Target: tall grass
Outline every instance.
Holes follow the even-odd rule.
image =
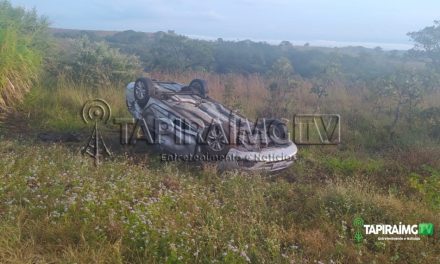
[[[81,111],[84,104],[89,100],[99,98],[104,100],[110,105],[112,112],[112,117],[132,117],[127,109],[125,99],[125,86],[110,86],[91,89],[89,85],[81,85],[71,81],[60,79],[54,87],[36,86],[27,96],[19,108],[24,118],[31,128],[38,130],[75,131],[81,131],[86,127],[81,118]]]
[[[150,77],[159,80],[180,82],[188,85],[192,79],[199,78],[204,79],[207,81],[209,89],[209,96],[227,104],[229,103],[224,101],[225,88],[228,84],[233,90],[233,95],[237,102],[236,106],[244,113],[252,117],[256,117],[259,111],[266,103],[268,95],[266,87],[266,81],[263,75],[255,74],[248,75],[236,74],[220,74],[205,72],[186,71],[188,72],[177,73],[161,72],[153,72],[149,74]]]
[[[47,23],[45,19],[38,17],[35,11],[27,11],[21,8],[15,8],[7,1],[0,1],[0,110],[5,110],[9,109],[22,100],[24,95],[29,91],[32,85],[37,79],[39,75],[42,62],[42,55],[45,45],[45,32],[47,28]]]

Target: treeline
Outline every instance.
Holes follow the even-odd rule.
[[[238,73],[247,74],[258,73],[265,74],[269,72],[276,61],[282,58],[288,59],[296,73],[306,78],[317,77],[329,67],[336,65],[349,77],[356,78],[369,78],[377,76],[393,69],[395,65],[405,61],[413,60],[407,53],[399,51],[384,51],[380,48],[370,49],[359,47],[337,48],[320,48],[307,46],[293,46],[289,41],[284,41],[277,45],[273,45],[263,42],[256,42],[248,40],[240,41],[228,41],[221,39],[214,41],[192,39],[172,32],[160,32],[152,33],[136,32],[132,30],[107,34],[97,31],[58,30],[53,34],[59,39],[77,39],[85,37],[94,41],[106,41],[111,47],[116,48],[125,53],[138,55],[146,71],[176,71],[181,72],[190,70],[214,72],[222,74],[227,73]]]

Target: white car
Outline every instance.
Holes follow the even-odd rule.
[[[291,165],[296,158],[297,147],[288,137],[287,126],[278,119],[263,119],[258,122],[251,122],[241,115],[209,97],[207,83],[203,80],[195,79],[188,85],[172,82],[163,82],[141,77],[134,82],[128,83],[126,90],[126,97],[128,109],[136,120],[142,120],[143,128],[146,127],[154,139],[150,144],[159,144],[162,155],[179,159],[194,160],[218,161],[223,168],[237,168],[247,170],[255,170],[276,171],[284,169]]]

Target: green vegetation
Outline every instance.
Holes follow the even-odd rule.
[[[68,54],[60,57],[64,58],[56,65],[57,69],[58,78],[63,78],[72,81],[76,84],[87,86],[90,88],[105,87],[113,85],[123,85],[139,75],[140,63],[136,56],[121,53],[116,49],[112,49],[104,42],[92,42],[86,36],[70,43],[64,43],[62,50]]]
[[[48,25],[45,19],[38,17],[35,11],[26,11],[21,8],[13,8],[9,2],[1,0],[0,3],[0,110],[12,107],[22,99],[25,93],[29,91],[33,83],[37,80],[41,65],[44,51],[47,47],[47,43],[45,40]]]
[[[436,25],[433,32],[426,29],[409,34],[418,45],[410,52],[384,51],[380,49],[367,49],[359,47],[339,48],[332,49],[294,46],[285,41],[277,46],[249,41],[232,42],[219,39],[215,41],[194,40],[171,32],[146,33],[131,31],[107,33],[88,31],[55,31],[55,41],[65,46],[86,39],[94,45],[106,45],[106,49],[114,49],[119,53],[125,53],[129,56],[138,56],[139,61],[133,58],[134,65],[141,64],[144,69],[144,75],[165,80],[176,80],[185,83],[196,77],[208,79],[213,97],[229,105],[240,109],[248,116],[253,118],[260,116],[289,117],[296,113],[340,113],[346,121],[345,142],[352,148],[373,151],[380,151],[385,147],[407,148],[419,144],[429,145],[439,142],[437,111],[440,94],[437,83],[440,78],[432,66],[435,61],[435,53],[421,48],[425,39],[438,43],[435,37]],[[68,48],[69,52],[60,52],[58,56],[63,63],[55,63],[53,76],[64,76],[65,65],[74,64],[67,69],[75,69],[72,80],[76,83],[84,83],[78,80],[88,78],[92,81],[84,82],[90,88],[106,90],[108,86],[123,89],[123,81],[132,76],[133,71],[129,70],[126,78],[118,78],[103,65],[95,65],[92,60],[83,60],[83,52]],[[82,74],[90,68],[100,72]],[[99,80],[114,78],[119,80],[102,82]],[[125,61],[114,56],[119,65]],[[236,95],[232,101],[231,90]]]
[[[124,99],[125,95],[125,91],[121,88],[113,85],[105,88],[90,89],[90,86],[80,85],[70,81],[59,81],[56,86],[52,87],[35,86],[31,92],[26,97],[23,102],[19,107],[22,121],[27,123],[34,131],[50,130],[67,132],[76,131],[82,131],[86,128],[79,114],[85,102],[92,99],[99,98],[104,98],[111,105],[113,115],[119,117],[131,117],[126,107],[126,103]]]
[[[438,263],[440,214],[440,101],[438,57],[439,24],[409,34],[418,45],[410,52],[387,51],[354,47],[332,49],[294,46],[287,41],[275,46],[267,43],[194,40],[173,33],[107,32],[57,30],[48,35],[46,19],[37,17],[36,12],[13,7],[6,1],[0,1],[0,109],[9,109],[8,113],[0,122],[0,263],[308,263]],[[213,164],[162,163],[153,153],[142,154],[130,149],[118,151],[100,167],[95,167],[90,159],[78,153],[83,144],[48,144],[33,140],[36,133],[50,131],[89,132],[78,113],[85,101],[95,98],[106,99],[115,117],[129,117],[125,102],[125,84],[140,75],[186,83],[197,77],[206,79],[210,87],[210,96],[240,111],[250,118],[266,116],[291,118],[294,113],[339,113],[342,118],[342,143],[338,146],[300,147],[298,161],[288,170],[277,175],[231,172],[219,174]],[[422,237],[420,241],[378,241],[375,236],[365,237],[361,245],[355,245],[352,220],[360,215],[366,223],[409,224],[432,221],[436,228],[434,237]],[[118,141],[116,134],[107,133],[104,139]],[[119,129],[116,125],[108,124],[105,131]]]
[[[440,197],[439,193],[440,187],[440,171],[432,168],[426,165],[424,168],[425,175],[427,172],[427,176],[423,176],[414,172],[410,176],[410,182],[412,187],[417,189],[422,195],[425,200],[435,209],[440,209]]]
[[[326,263],[434,263],[438,262],[439,238],[423,237],[421,241],[377,241],[373,238],[367,238],[360,247],[353,242],[354,228],[352,224],[355,215],[361,215],[367,223],[405,223],[432,222],[436,227],[440,225],[438,207],[432,210],[422,204],[432,202],[429,195],[420,197],[407,181],[406,173],[411,170],[404,166],[398,174],[394,167],[400,163],[389,157],[365,160],[361,157],[352,157],[350,162],[326,161],[327,151],[305,151],[296,166],[286,173],[273,178],[255,174],[227,173],[219,176],[209,165],[201,169],[183,164],[166,164],[154,162],[154,157],[145,158],[146,163],[139,163],[122,155],[106,162],[105,166],[95,167],[89,158],[78,155],[76,151],[60,145],[39,145],[2,139],[0,165],[0,204],[1,220],[0,259],[7,263],[27,262],[38,263],[92,263],[96,262],[125,263],[257,263],[263,261],[274,263],[309,262],[320,261]],[[402,153],[402,162],[409,160],[409,155]],[[392,176],[386,177],[385,171],[395,171]],[[395,186],[399,191],[395,192],[385,186]],[[427,183],[419,188],[431,188]],[[394,181],[384,185],[386,180]]]

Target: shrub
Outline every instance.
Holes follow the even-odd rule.
[[[125,84],[133,79],[138,75],[141,68],[139,60],[137,56],[124,54],[117,49],[111,48],[104,42],[92,42],[86,36],[71,43],[72,52],[64,57],[61,63],[61,70],[57,72],[58,77],[64,77],[68,81],[72,81],[77,84],[92,87],[104,87],[112,85],[118,85]]]
[[[425,171],[428,173],[428,176],[423,176],[413,172],[410,176],[410,185],[419,191],[425,201],[431,206],[436,209],[440,209],[440,192],[439,194],[440,186],[440,170],[437,170],[428,166],[424,166]]]
[[[0,110],[10,109],[16,103],[22,100],[23,96],[31,87],[34,82],[38,79],[44,51],[47,46],[47,32],[48,24],[46,19],[38,16],[35,10],[29,11],[19,7],[15,8],[7,1],[0,1]]]

